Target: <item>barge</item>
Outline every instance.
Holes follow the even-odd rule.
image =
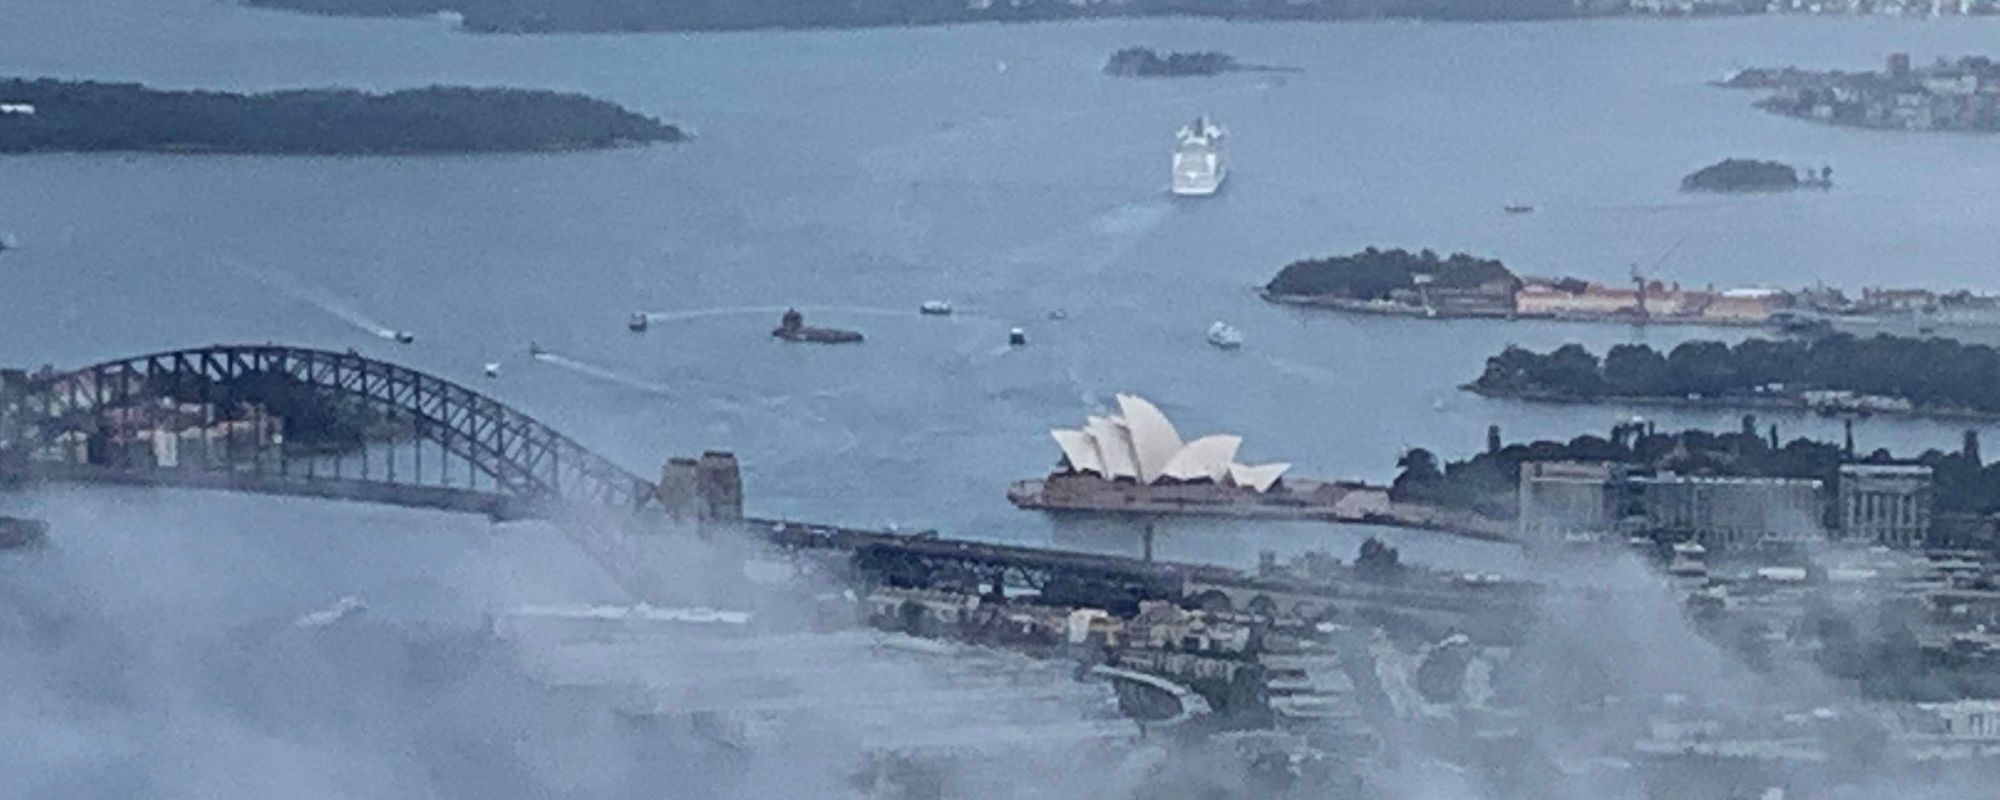
[[[772,332],[772,336],[786,341],[827,344],[859,343],[863,341],[863,336],[860,332],[838,329],[811,327],[804,325],[802,314],[795,309],[788,309],[782,317],[780,326]]]

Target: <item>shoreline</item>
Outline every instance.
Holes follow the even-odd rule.
[[[73,155],[148,155],[197,157],[220,156],[244,156],[290,158],[433,158],[538,155],[557,155],[644,149],[663,144],[683,144],[691,138],[683,134],[678,137],[656,140],[625,140],[608,144],[577,143],[528,148],[470,149],[421,148],[374,150],[279,150],[233,149],[198,146],[158,146],[111,148],[58,147],[0,150],[0,157],[15,157]]]
[[[1259,290],[1258,295],[1268,303],[1304,308],[1323,309],[1341,313],[1426,320],[1495,320],[1508,322],[1533,321],[1622,325],[1636,327],[1655,325],[1691,326],[1741,329],[1767,327],[1767,320],[1742,320],[1669,316],[1640,316],[1614,314],[1592,315],[1523,314],[1512,312],[1440,311],[1436,309],[1386,301],[1369,301],[1327,296],[1280,295]]]
[[[1969,422],[2000,423],[2000,413],[1963,409],[1916,408],[1908,410],[1894,409],[1820,409],[1797,397],[1709,397],[1695,398],[1640,395],[1607,395],[1586,397],[1563,393],[1489,389],[1467,382],[1458,386],[1460,390],[1485,398],[1554,405],[1630,406],[1713,411],[1743,410],[1748,411],[1774,411],[1862,417],[1881,416],[1942,422]]]

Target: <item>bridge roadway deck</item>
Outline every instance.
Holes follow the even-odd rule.
[[[202,489],[369,503],[401,507],[484,514],[499,520],[538,517],[532,504],[519,497],[460,487],[425,486],[323,476],[288,476],[242,471],[151,469],[129,469],[99,465],[44,463],[32,465],[26,475],[29,481]]]
[[[1302,613],[1311,608],[1372,606],[1425,612],[1437,619],[1484,617],[1503,623],[1525,619],[1538,598],[1539,589],[1528,582],[1470,582],[1456,575],[1412,568],[1398,579],[1378,582],[1347,574],[1330,579],[1311,579],[1286,575],[1261,575],[1225,566],[1152,561],[1131,557],[942,538],[930,533],[906,534],[863,530],[776,520],[746,520],[747,524],[762,528],[770,541],[781,547],[858,551],[877,547],[908,556],[989,567],[1041,571],[1106,579],[1145,589],[1151,598],[1185,600],[1214,590],[1238,605],[1260,595],[1271,598],[1281,609]]]

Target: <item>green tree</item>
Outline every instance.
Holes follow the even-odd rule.
[[[1667,357],[1671,383],[1677,394],[1719,395],[1740,385],[1731,351],[1727,345],[1713,341],[1690,341],[1675,347]]]
[[[1667,391],[1670,372],[1666,358],[1649,346],[1641,344],[1619,344],[1611,348],[1604,357],[1603,370],[1604,381],[1614,395],[1641,396],[1657,395]]]

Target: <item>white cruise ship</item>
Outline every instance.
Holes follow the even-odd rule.
[[[1179,196],[1206,196],[1215,194],[1220,188],[1227,175],[1222,154],[1222,145],[1227,132],[1203,115],[1178,132],[1178,143],[1173,159],[1172,193]]]

